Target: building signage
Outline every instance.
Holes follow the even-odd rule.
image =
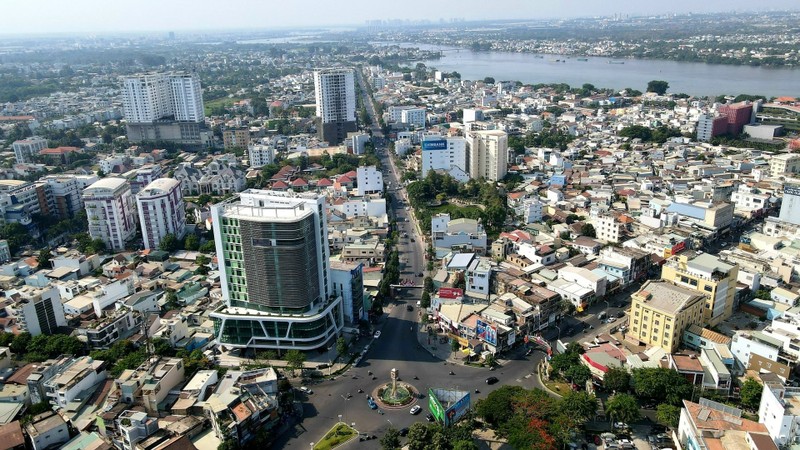
[[[424,151],[433,150],[447,150],[447,141],[443,139],[438,140],[426,140],[422,142],[422,148]]]
[[[497,346],[497,328],[481,320],[477,320],[476,331],[477,337],[482,340],[493,346]]]
[[[785,195],[787,195],[800,196],[800,186],[796,185],[785,185],[783,191]]]
[[[445,423],[445,413],[444,409],[438,399],[436,394],[433,390],[429,388],[428,393],[428,406],[431,413],[434,418],[441,423]]]

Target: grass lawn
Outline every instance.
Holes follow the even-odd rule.
[[[243,99],[236,97],[230,98],[226,97],[222,97],[214,100],[208,101],[204,101],[204,105],[205,115],[207,116],[211,115],[211,112],[213,108],[221,106],[224,107],[228,107]]]
[[[562,396],[569,392],[570,392],[571,388],[570,384],[565,382],[559,381],[551,380],[549,381],[543,381],[546,387],[552,391]]]
[[[328,450],[333,449],[345,443],[356,436],[357,434],[356,430],[349,426],[343,423],[338,423],[329,431],[321,441],[314,445],[313,450]]]
[[[430,208],[432,215],[440,213],[448,213],[452,215],[457,211],[465,217],[479,217],[482,212],[478,207],[472,206],[461,206],[450,203]]]

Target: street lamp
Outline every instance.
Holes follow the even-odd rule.
[[[394,427],[392,423],[391,420],[387,419],[387,421],[390,425],[393,429]]]
[[[342,419],[343,415],[346,419],[346,414],[347,402],[350,398],[351,397],[349,393],[348,392],[347,396],[343,395],[340,394],[340,397],[342,397],[344,401],[344,409],[343,413],[345,414],[342,415],[339,415],[339,421],[342,422]]]

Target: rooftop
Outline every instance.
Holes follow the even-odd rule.
[[[701,301],[704,297],[693,290],[681,287],[665,281],[648,281],[634,296],[645,303],[647,307],[653,309],[669,314],[674,314],[682,310],[693,303]]]

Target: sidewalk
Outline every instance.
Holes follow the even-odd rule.
[[[432,324],[426,325],[419,324],[418,326],[417,337],[419,345],[433,356],[441,360],[454,364],[463,364],[463,359],[455,358],[451,348],[449,337],[446,343],[441,343],[440,340],[443,336],[440,332],[431,336],[428,335],[427,328]]]

